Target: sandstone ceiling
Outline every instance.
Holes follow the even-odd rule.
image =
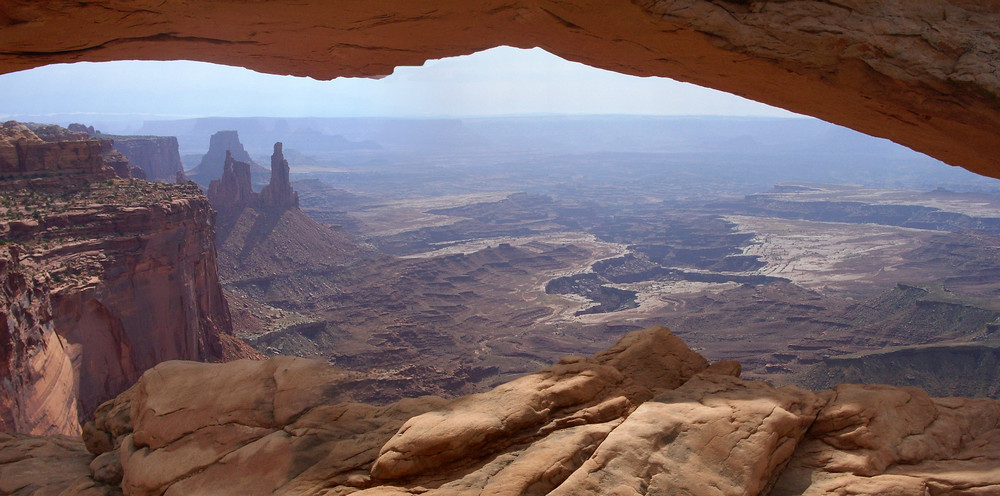
[[[382,76],[402,65],[419,65],[428,59],[467,54],[496,46],[539,47],[569,60],[633,75],[664,76],[726,91],[883,137],[981,174],[1000,178],[1000,1],[990,0],[805,0],[755,1],[693,0],[338,0],[216,0],[209,2],[146,0],[74,1],[7,0],[0,5],[0,74],[53,63],[129,59],[187,59],[242,66],[263,72],[328,79],[343,76]]]

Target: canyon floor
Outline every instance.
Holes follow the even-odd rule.
[[[117,321],[132,331],[186,329],[167,317],[200,323],[192,342],[218,347],[219,355],[163,356],[113,393],[76,398],[82,436],[0,433],[0,494],[606,494],[627,489],[637,493],[739,494],[994,493],[999,484],[996,445],[1000,413],[997,400],[954,396],[998,396],[1000,198],[995,193],[881,188],[796,182],[715,190],[689,182],[655,160],[614,169],[584,167],[596,156],[577,157],[562,165],[485,168],[479,175],[448,166],[371,166],[363,188],[341,189],[329,169],[286,188],[250,194],[251,179],[214,189],[245,203],[211,205],[193,185],[167,186],[111,176],[99,142],[42,139],[16,143],[47,153],[0,155],[14,171],[11,199],[3,205],[8,235],[4,296],[26,352],[0,356],[30,362],[53,352],[68,365],[112,351],[168,350],[157,341],[79,339],[94,350],[72,348],[81,329],[114,329]],[[120,305],[167,283],[193,304],[151,312]],[[14,398],[15,413],[51,389],[15,360],[12,375],[28,394]],[[90,291],[71,301],[50,290],[63,283]],[[99,384],[113,355],[78,377]],[[78,168],[48,159],[62,150],[77,150]],[[95,257],[92,274],[69,265],[75,256]],[[288,167],[273,175],[269,187],[288,184]],[[62,181],[75,183],[76,197],[54,188]],[[173,359],[214,360],[258,358],[211,364]],[[32,137],[28,128],[14,124],[9,132]],[[122,199],[102,206],[94,194]],[[285,164],[277,144],[271,164]],[[82,308],[101,318],[73,318]]]
[[[650,196],[629,200],[594,187],[545,194],[507,191],[389,199],[352,195],[316,181],[296,182],[304,212],[369,248],[350,264],[279,271],[272,276],[224,279],[234,316],[246,339],[262,352],[320,359],[339,367],[369,374],[370,384],[357,399],[379,403],[425,394],[452,396],[483,391],[554,362],[563,355],[604,350],[629,330],[664,324],[709,360],[738,360],[746,378],[823,389],[844,381],[919,386],[937,395],[994,396],[1000,394],[995,366],[1000,356],[1000,255],[1000,196],[979,193],[925,192],[811,184],[783,184],[763,193],[676,200]]]

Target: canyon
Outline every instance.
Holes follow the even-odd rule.
[[[659,197],[645,205],[630,204],[592,226],[588,243],[540,243],[529,234],[552,236],[589,203],[530,192],[360,202],[357,216],[299,195],[303,210],[370,235],[391,258],[368,262],[406,275],[380,304],[388,331],[363,344],[388,355],[406,340],[428,350],[456,337],[448,317],[467,311],[452,297],[480,298],[466,283],[524,285],[488,304],[514,328],[539,316],[514,314],[508,304],[530,294],[557,317],[590,323],[592,349],[579,348],[580,336],[520,334],[510,356],[536,348],[554,355],[566,344],[577,356],[538,359],[542,371],[486,369],[479,393],[450,400],[423,396],[375,406],[350,402],[373,386],[372,376],[290,356],[212,365],[167,360],[147,371],[123,370],[137,385],[98,407],[82,438],[0,434],[0,492],[95,494],[285,493],[290,494],[558,493],[825,494],[996,494],[999,405],[992,399],[935,398],[911,387],[846,385],[819,392],[746,380],[725,353],[775,354],[748,367],[752,379],[794,373],[788,361],[838,368],[848,378],[859,367],[940,352],[942,343],[952,353],[995,337],[993,215],[968,212],[978,201],[949,202],[949,192],[845,191],[824,185],[794,184],[741,200],[741,212],[709,207],[693,218],[663,217],[675,205]],[[61,61],[144,57],[208,59],[277,72],[327,76],[384,74],[396,66],[498,45],[542,46],[566,58],[632,74],[671,76],[731,91],[892,139],[956,165],[997,178],[996,6],[966,2],[742,2],[698,1],[493,3],[416,2],[394,7],[352,1],[333,12],[322,3],[206,4],[196,9],[161,3],[15,4],[4,10],[0,65],[6,71]],[[75,337],[60,334],[59,316],[81,308],[81,330],[112,330],[113,349],[133,351],[125,323],[173,322],[183,314],[182,343],[166,350],[198,359],[257,355],[229,334],[214,262],[207,201],[190,185],[160,187],[113,176],[100,157],[100,142],[50,141],[12,125],[0,150],[0,168],[13,182],[6,239],[16,240],[1,259],[8,316],[2,357],[13,378],[0,403],[28,431],[40,390],[51,398],[65,424],[85,411],[73,397]],[[254,319],[275,307],[278,320],[317,309],[340,315],[339,288],[299,277],[244,280],[238,288],[261,306],[246,310]],[[198,294],[146,319],[105,296],[148,286],[127,279],[179,252]],[[309,342],[343,339],[342,327],[284,326],[256,342],[302,354]],[[607,323],[624,317],[641,328],[649,306],[676,313],[691,350],[663,327],[625,334]],[[644,232],[631,226],[657,218],[695,233],[710,224],[723,234],[679,244],[670,231]],[[759,319],[728,321],[682,310],[741,304],[759,303]],[[856,324],[883,356],[847,353],[828,359],[858,343],[835,329]],[[766,332],[798,320],[821,330],[791,342]],[[86,241],[95,231],[87,216],[120,226],[129,236]],[[871,289],[858,306],[821,300],[855,285]],[[416,376],[433,377],[438,363],[380,384],[408,387]],[[125,387],[109,357],[97,354],[114,392]],[[148,260],[134,250],[166,239],[170,253]],[[60,185],[80,183],[64,200],[45,189],[54,176]],[[676,286],[666,301],[651,302],[648,286]],[[30,389],[37,368],[63,371]],[[465,359],[504,354],[474,354],[479,343],[463,343]],[[913,316],[926,318],[927,328],[899,328]],[[319,287],[326,292],[314,300],[287,301]],[[413,332],[428,323],[446,330],[437,335]],[[556,277],[570,277],[548,294],[543,283]],[[694,352],[720,341],[710,361]],[[776,338],[792,349],[809,353],[788,355],[774,346]],[[907,239],[903,246],[875,242],[878,238]],[[413,296],[410,287],[442,290]],[[169,289],[173,268],[159,272]],[[625,179],[657,185],[638,173]],[[384,292],[376,276],[369,294]],[[498,227],[512,240],[496,243]],[[723,334],[704,333],[706,321]],[[335,276],[353,268],[327,267]],[[87,411],[102,398],[87,396]],[[627,234],[632,248],[614,241]],[[961,268],[949,280],[945,266]],[[969,319],[975,326],[948,329]],[[957,229],[970,221],[980,230]]]
[[[147,369],[166,359],[218,360],[257,355],[232,335],[231,321],[218,280],[214,246],[213,213],[201,192],[190,185],[168,185],[118,178],[104,162],[101,141],[86,139],[44,141],[22,124],[4,123],[0,168],[2,172],[5,294],[7,323],[2,330],[4,365],[2,404],[4,429],[39,434],[74,434],[99,404],[128,388]]]
[[[411,166],[426,182],[390,174],[369,176],[367,197],[338,190],[317,180],[294,182],[280,142],[272,150],[269,195],[253,192],[248,164],[226,156],[222,177],[209,185],[218,257],[215,280],[234,324],[219,340],[241,338],[252,346],[197,360],[285,354],[221,369],[168,359],[129,390],[99,406],[93,399],[47,403],[54,415],[74,406],[83,438],[3,434],[1,477],[13,491],[68,491],[86,494],[150,494],[236,491],[408,494],[425,492],[600,493],[614,484],[671,491],[690,483],[662,475],[650,480],[635,470],[686,460],[695,467],[719,466],[712,454],[678,455],[708,441],[658,421],[689,401],[721,406],[696,414],[725,439],[752,425],[788,440],[775,447],[757,438],[718,448],[743,464],[766,468],[715,481],[740,494],[821,494],[832,491],[975,487],[988,494],[996,488],[992,450],[997,400],[937,398],[958,395],[997,396],[987,370],[1000,312],[987,301],[996,294],[995,239],[1000,210],[994,194],[871,189],[854,186],[784,183],[765,192],[694,199],[676,194],[692,187],[676,179],[628,201],[601,171],[603,159],[560,157],[543,169],[536,151],[524,169],[506,167],[488,176],[492,189],[531,183],[548,191],[398,196],[400,182],[434,191],[444,173],[452,188],[474,187],[484,179],[457,166],[435,172]],[[78,179],[102,185],[98,194],[128,197],[133,208],[183,190],[204,204],[195,187],[115,178],[103,164],[84,162]],[[853,435],[839,428],[844,410],[863,409],[861,428],[889,441],[852,444]],[[941,422],[918,420],[905,445],[892,416],[904,404]],[[650,183],[648,164],[617,165],[617,181]],[[960,385],[934,368],[944,355],[963,375],[983,378]],[[289,459],[236,485],[228,472]],[[907,386],[835,385],[836,379],[929,385],[932,394]],[[164,411],[190,412],[164,421],[170,433],[143,426]],[[793,430],[769,420],[775,404],[795,417]],[[853,460],[863,451],[862,473],[820,460]],[[562,168],[592,179],[561,187]],[[38,141],[41,145],[94,147],[94,141]],[[58,201],[39,201],[40,217],[63,208]],[[439,458],[441,441],[456,446],[458,458]],[[538,472],[538,461],[562,459],[559,470]],[[22,335],[47,336],[30,322],[17,326]],[[954,470],[982,472],[977,480],[942,475]],[[189,455],[224,439],[206,458]],[[225,426],[197,424],[211,418],[233,418]],[[856,402],[872,396],[891,399],[862,407]],[[54,463],[70,468],[52,473],[41,468]],[[215,393],[191,395],[191,384]],[[66,174],[32,179],[66,181]],[[655,326],[668,321],[677,334]]]
[[[942,160],[993,177],[1000,177],[1000,144],[993,131],[1000,123],[996,63],[998,14],[996,5],[960,0],[911,3],[809,0],[794,2],[703,0],[597,0],[513,2],[494,0],[472,4],[454,0],[426,0],[391,6],[354,0],[335,10],[322,1],[250,3],[232,2],[195,6],[113,0],[99,3],[37,5],[28,1],[8,5],[0,19],[6,35],[0,46],[0,72],[10,72],[52,63],[139,59],[185,59],[243,66],[257,71],[327,79],[346,76],[377,77],[391,73],[396,66],[421,64],[430,59],[467,54],[501,45],[542,48],[565,59],[613,71],[642,76],[662,76],[714,88],[889,139]]]
[[[225,494],[604,493],[621,486],[651,492],[724,488],[723,494],[828,494],[843,491],[996,491],[1000,403],[993,399],[957,399],[952,394],[997,396],[983,358],[957,359],[960,353],[993,353],[999,311],[988,302],[999,290],[993,277],[1000,203],[993,194],[891,190],[815,184],[781,184],[766,192],[693,199],[670,192],[690,190],[683,181],[645,189],[648,196],[625,201],[594,165],[571,163],[503,169],[489,178],[494,189],[548,182],[525,174],[554,174],[548,192],[494,192],[399,197],[397,183],[420,184],[389,174],[381,187],[369,177],[367,196],[353,195],[315,180],[293,182],[281,143],[273,144],[268,195],[253,191],[249,165],[228,154],[206,198],[191,183],[176,185],[113,178],[97,140],[44,141],[24,126],[10,125],[15,154],[26,145],[93,150],[22,189],[40,195],[47,181],[79,185],[114,220],[116,207],[143,212],[177,196],[198,205],[200,251],[174,263],[215,269],[195,279],[214,324],[202,337],[149,344],[125,332],[137,321],[108,295],[119,293],[152,309],[156,323],[193,335],[155,308],[174,297],[141,288],[151,259],[94,241],[71,229],[45,228],[53,247],[33,245],[38,229],[19,241],[8,265],[10,315],[21,318],[11,342],[11,377],[27,392],[47,391],[43,421],[67,423],[83,435],[27,436],[24,421],[0,436],[0,491],[90,494]],[[119,272],[143,293],[128,295],[120,282],[100,293],[75,290],[83,278],[99,289],[109,270],[98,263],[87,271],[68,264],[74,244],[95,245],[89,256],[135,260]],[[103,366],[75,371],[73,356],[35,352],[109,340],[117,344],[81,352]],[[63,225],[49,218],[80,209],[72,192],[67,199],[36,201],[42,226]],[[948,353],[950,364],[983,381],[960,386],[933,367]],[[70,389],[71,374],[100,378],[119,390]],[[930,384],[933,394],[908,386],[834,385],[835,379]],[[618,165],[618,181],[650,180],[646,165]],[[455,166],[442,171],[455,189],[482,179]],[[594,178],[562,190],[560,167]],[[38,394],[16,397],[12,417],[38,403]],[[176,355],[127,363],[147,347]],[[140,227],[187,247],[166,225]],[[47,262],[31,287],[22,267]],[[173,360],[217,361],[241,356],[259,358],[212,365]],[[440,179],[413,166],[432,192]],[[58,295],[44,284],[57,279],[72,286]],[[77,221],[72,226],[104,240],[93,225]],[[157,246],[140,251],[161,259]],[[8,170],[28,170],[12,158]],[[652,323],[670,322],[676,334]],[[899,354],[910,368],[892,365]]]

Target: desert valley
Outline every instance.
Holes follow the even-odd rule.
[[[538,114],[417,117],[155,117],[110,112],[104,121],[73,114],[16,115],[0,129],[0,495],[639,495],[1000,495],[1000,175],[995,156],[996,71],[976,65],[996,54],[995,9],[946,2],[943,11],[801,2],[777,10],[763,2],[647,3],[440,8],[386,14],[363,4],[336,14],[314,4],[237,6],[210,36],[170,6],[0,8],[0,22],[19,42],[0,41],[0,73],[67,60],[114,59],[133,54],[214,59],[285,74],[382,76],[398,66],[471,49],[471,33],[548,47],[573,59],[635,75],[677,75],[835,121],[912,147],[812,118],[708,115]],[[92,17],[94,26],[138,33],[86,47],[59,40],[97,36],[88,22],[68,31],[60,8]],[[150,14],[176,30],[138,35]],[[45,46],[40,26],[64,33]]]

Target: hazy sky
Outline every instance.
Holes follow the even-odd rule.
[[[601,70],[564,60],[539,49],[526,50],[500,47],[468,56],[429,61],[423,67],[401,67],[384,79],[342,79],[327,81],[263,74],[240,68],[185,61],[160,62],[142,61],[60,64],[0,76],[0,118],[54,114],[142,114],[149,117],[250,116],[403,116],[408,117],[531,114],[617,114],[794,116],[788,112],[724,93],[663,78],[640,78]]]

